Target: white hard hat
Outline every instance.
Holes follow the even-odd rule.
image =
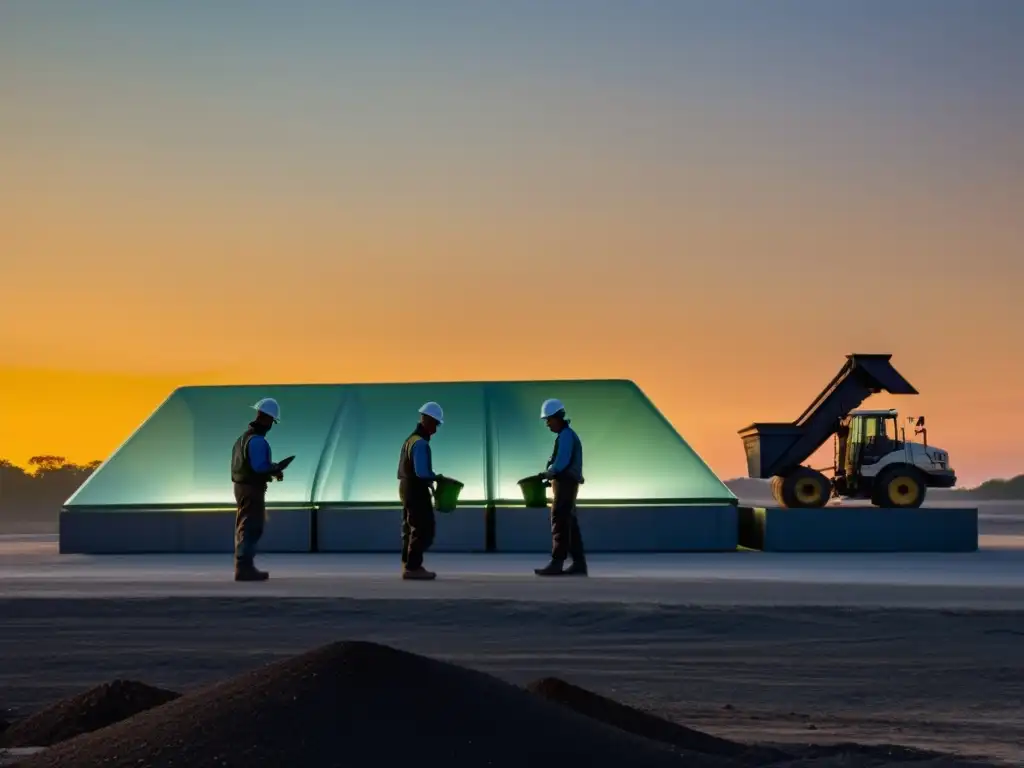
[[[276,400],[272,398],[265,398],[260,400],[252,406],[254,409],[271,417],[275,422],[279,422],[280,418],[280,407]]]
[[[542,419],[546,419],[565,409],[563,403],[557,399],[547,399],[542,403],[540,418]]]
[[[429,416],[435,420],[440,424],[443,424],[443,411],[440,405],[435,402],[431,401],[426,403],[419,409],[419,413],[425,415]]]

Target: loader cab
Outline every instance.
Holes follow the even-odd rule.
[[[859,410],[851,412],[841,423],[838,432],[839,438],[837,448],[837,469],[842,468],[847,478],[853,479],[859,475],[861,467],[877,462],[894,451],[904,447],[898,429],[898,411],[891,409],[886,410]]]

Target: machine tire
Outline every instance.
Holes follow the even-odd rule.
[[[831,495],[831,481],[821,473],[806,467],[800,467],[792,473],[784,478],[773,478],[773,495],[781,506],[789,508],[820,508],[826,505]],[[775,480],[778,480],[777,491]]]
[[[872,504],[879,507],[900,508],[916,508],[922,505],[926,496],[927,484],[925,476],[917,468],[906,465],[900,465],[885,469],[876,479],[872,488]]]

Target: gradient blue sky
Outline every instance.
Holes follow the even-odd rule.
[[[219,2],[74,3],[13,1],[0,10],[0,57],[9,151],[61,141],[71,148],[89,146],[115,166],[161,141],[163,160],[223,164],[257,162],[251,173],[335,171],[332,191],[344,196],[386,195],[388,204],[428,192],[420,186],[449,164],[478,171],[466,182],[491,183],[487,166],[504,169],[520,157],[529,161],[505,195],[523,194],[546,156],[584,172],[597,160],[620,166],[648,203],[680,191],[671,170],[723,171],[811,186],[839,172],[849,193],[881,170],[915,189],[943,184],[969,197],[980,178],[993,194],[1017,184],[1024,113],[1024,6],[1012,0],[805,2],[541,0],[329,3]],[[382,174],[378,188],[352,190],[347,180],[372,178],[375,164],[407,163],[408,183],[397,188]]]
[[[30,378],[64,375],[80,389],[84,373],[146,392],[138,377],[151,376],[152,397],[109,395],[109,429],[90,451],[113,449],[167,382],[614,376],[635,378],[722,475],[743,471],[736,429],[754,419],[793,418],[851,351],[893,351],[949,449],[963,452],[966,478],[1024,471],[1011,447],[1024,429],[1024,306],[1019,299],[1024,270],[1024,3],[1011,0],[769,1],[601,0],[288,2],[89,2],[9,0],[0,7],[0,369],[31,402],[0,436],[18,459],[45,438],[86,453],[77,436],[37,435],[60,406]],[[256,293],[273,316],[259,360],[237,343],[237,321]],[[556,353],[538,354],[538,342],[551,337],[554,294],[574,325]],[[976,429],[978,407],[1006,427],[996,441]],[[427,331],[455,355],[413,342],[428,304]]]

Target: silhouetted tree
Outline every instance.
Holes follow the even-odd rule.
[[[101,461],[93,461],[83,465],[68,462],[65,457],[53,455],[39,455],[29,459],[30,472],[6,459],[0,459],[0,523],[56,523],[59,512],[63,504],[92,473],[100,465]]]
[[[29,466],[35,468],[36,471],[54,471],[69,466],[64,456],[48,455],[32,456],[28,461]]]
[[[29,486],[32,481],[32,476],[27,473],[20,467],[7,460],[0,460],[0,511],[9,503],[13,503],[14,499],[23,499],[29,491]]]

